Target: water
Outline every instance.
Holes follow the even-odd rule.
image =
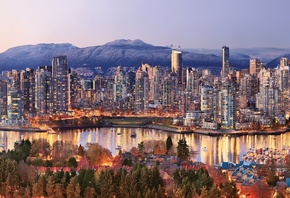
[[[104,147],[109,149],[114,156],[119,151],[115,149],[119,146],[125,151],[129,151],[134,145],[136,148],[141,141],[152,140],[163,140],[165,141],[170,134],[175,147],[177,143],[180,138],[185,137],[191,151],[193,151],[191,158],[194,161],[198,161],[209,164],[219,164],[223,161],[230,161],[236,163],[240,161],[249,148],[266,148],[281,149],[286,146],[290,146],[290,133],[287,133],[279,135],[248,135],[236,137],[223,136],[219,137],[213,137],[195,134],[187,134],[183,135],[161,131],[162,130],[127,128],[103,128],[99,129],[96,128],[92,129],[88,129],[64,131],[56,134],[22,132],[0,131],[0,144],[2,149],[13,149],[14,143],[22,139],[27,139],[31,140],[40,138],[47,139],[51,146],[55,140],[71,141],[73,144],[82,145],[86,147],[87,143],[98,143]],[[131,138],[131,133],[136,132],[136,138]]]

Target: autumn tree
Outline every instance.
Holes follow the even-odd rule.
[[[113,159],[111,152],[107,149],[104,148],[97,143],[95,143],[90,145],[87,151],[87,157],[91,164],[96,165],[103,165],[109,163],[111,163]]]
[[[37,182],[34,183],[32,189],[32,193],[33,197],[38,197],[45,196],[46,180],[44,176],[40,176],[37,181]]]
[[[54,194],[55,184],[53,176],[49,176],[47,180],[46,189],[47,196],[48,198],[52,198]]]
[[[76,176],[72,178],[71,179],[69,185],[67,186],[66,193],[67,197],[69,197],[80,198],[81,196],[81,190],[80,186],[78,182],[78,178]]]
[[[238,188],[237,190],[235,182],[231,181],[232,182],[227,181],[222,185],[220,185],[221,192],[221,196],[223,197],[230,198],[236,198],[240,197],[238,195]]]
[[[57,141],[53,143],[52,152],[51,150],[51,155],[53,159],[53,162],[59,162],[63,164],[64,164],[66,160],[73,156],[77,154],[77,146],[72,144],[72,142]]]
[[[50,153],[50,145],[46,139],[36,139],[38,140],[33,140],[31,148],[30,155],[33,157],[38,157],[38,156],[42,157],[47,158]]]

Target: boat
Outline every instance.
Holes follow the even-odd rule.
[[[48,134],[56,134],[57,132],[52,129],[53,128],[48,128],[47,131]]]
[[[121,131],[119,131],[118,130],[117,135],[121,135]]]
[[[121,150],[122,147],[119,145],[117,145],[116,150]]]
[[[131,138],[136,138],[136,133],[134,132],[131,133]]]

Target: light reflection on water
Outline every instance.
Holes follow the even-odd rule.
[[[223,161],[230,161],[238,163],[249,148],[265,148],[282,149],[283,146],[290,146],[290,133],[287,133],[279,135],[249,135],[237,137],[224,136],[218,137],[213,137],[195,134],[186,134],[182,135],[173,133],[165,132],[160,130],[128,128],[103,128],[99,129],[96,128],[92,129],[88,129],[64,131],[56,134],[22,132],[0,131],[0,144],[3,149],[13,149],[14,143],[22,139],[27,139],[31,140],[40,138],[47,139],[51,146],[55,140],[71,141],[73,144],[82,145],[86,147],[87,143],[98,143],[111,151],[114,156],[118,152],[116,148],[119,144],[124,151],[129,151],[134,145],[136,148],[139,142],[149,140],[162,140],[166,141],[168,135],[171,135],[174,145],[176,146],[179,139],[185,137],[191,151],[195,151],[191,158],[195,161],[200,161],[209,164],[219,164]],[[131,133],[136,131],[136,138],[131,138]]]

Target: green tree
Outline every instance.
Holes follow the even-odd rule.
[[[189,158],[189,145],[188,147],[187,143],[185,139],[180,139],[178,143],[177,150],[178,157],[183,161],[186,160],[190,159]]]
[[[104,170],[106,171],[101,171],[101,175],[100,173],[98,183],[99,184],[101,195],[101,197],[105,198],[109,197],[113,197],[114,193],[114,188],[115,184],[113,183],[114,179],[114,172],[111,170]]]
[[[144,152],[144,142],[143,141],[139,143],[138,146],[138,151],[139,155],[142,155]]]
[[[167,138],[166,143],[166,153],[168,153],[168,151],[172,148],[173,144],[170,134]]]
[[[78,164],[75,158],[74,157],[70,157],[68,161],[68,166],[71,167],[76,168]]]

